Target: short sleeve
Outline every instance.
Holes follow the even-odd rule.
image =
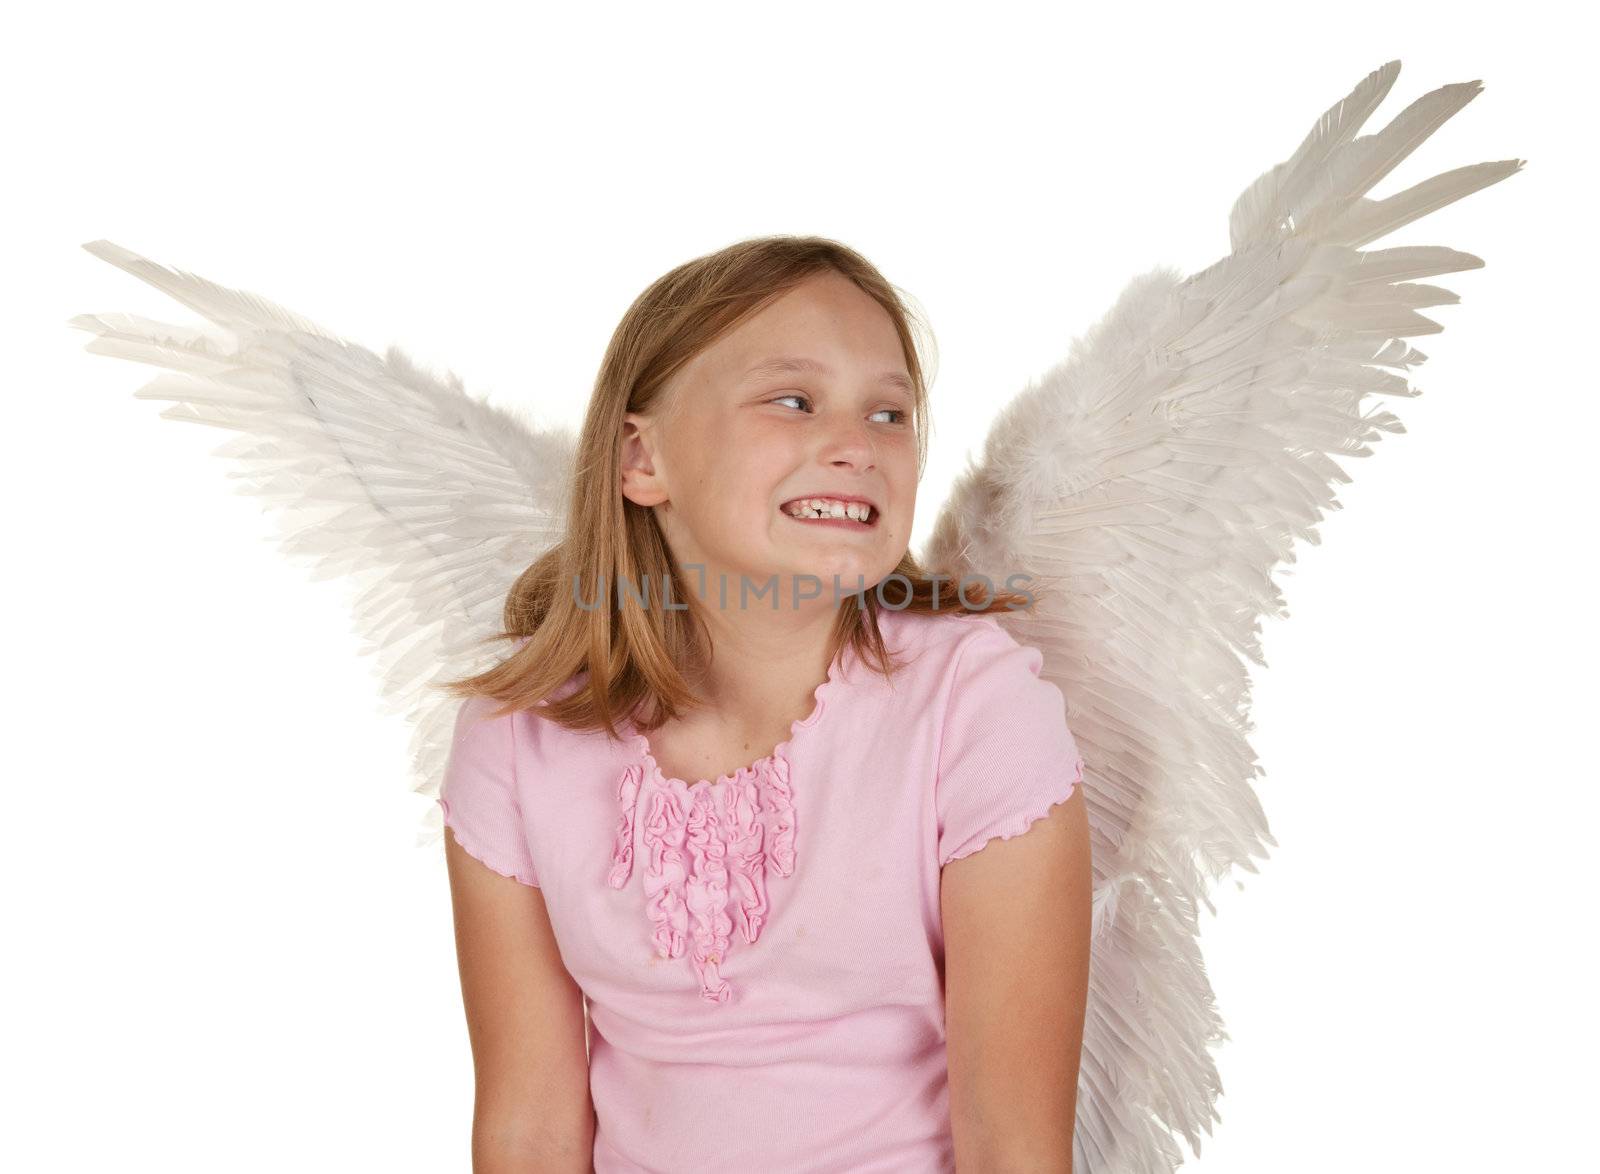
[[[445,824],[466,852],[500,874],[532,886],[538,886],[518,796],[516,768],[515,714],[489,718],[500,703],[486,696],[467,697],[458,710],[439,800]]]
[[[1044,654],[1035,646],[1019,644],[996,620],[978,620],[976,634],[963,639],[958,648],[939,749],[936,795],[940,867],[979,850],[993,837],[1009,838],[1022,833],[1053,806],[1068,799],[1082,779],[1083,761],[1067,723],[1065,697],[1055,684],[1039,676]]]

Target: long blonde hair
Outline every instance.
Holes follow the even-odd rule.
[[[501,703],[497,717],[543,702],[542,715],[573,730],[603,730],[616,739],[618,717],[634,717],[645,733],[701,703],[678,666],[705,666],[710,646],[699,602],[677,568],[652,510],[629,501],[620,490],[624,416],[672,410],[671,396],[663,393],[674,372],[748,317],[808,278],[831,269],[848,278],[887,311],[899,335],[912,384],[919,481],[925,465],[929,432],[927,387],[917,336],[932,336],[895,287],[863,256],[840,242],[817,236],[775,235],[744,240],[677,266],[653,282],[629,307],[612,335],[596,380],[574,458],[566,535],[519,576],[505,599],[502,631],[489,642],[528,639],[516,652],[485,672],[439,686],[458,697],[487,696]],[[1030,597],[930,577],[908,550],[896,568],[899,590],[882,589],[894,611],[978,613],[1024,606]],[[887,678],[893,669],[878,626],[879,590],[870,588],[838,606],[829,646],[830,664],[846,646]],[[674,600],[687,601],[682,608],[653,607],[606,585],[669,582]],[[576,585],[600,585],[598,606],[579,606]],[[583,686],[554,699],[550,696],[578,672],[588,674]]]

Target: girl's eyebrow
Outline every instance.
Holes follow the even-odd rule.
[[[739,382],[745,383],[780,374],[812,374],[824,377],[832,377],[833,370],[817,360],[803,356],[777,356],[763,361],[747,370]],[[905,373],[897,371],[886,371],[879,375],[878,382],[912,394],[914,390],[910,379]]]

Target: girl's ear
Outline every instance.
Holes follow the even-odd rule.
[[[629,500],[641,506],[651,507],[669,499],[659,468],[659,456],[656,450],[658,434],[653,427],[653,422],[638,413],[628,413],[624,419],[619,472],[623,494]]]

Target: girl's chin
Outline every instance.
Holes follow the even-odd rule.
[[[725,575],[729,600],[735,598],[742,579],[748,585],[746,589],[753,601],[751,606],[767,606],[771,596],[770,583],[775,582],[783,587],[785,601],[789,598],[791,580],[798,578],[819,583],[826,592],[835,576],[839,578],[842,591],[856,589],[858,581],[870,587],[888,572],[876,570],[877,560],[850,556],[849,552],[809,552],[783,549],[781,543],[776,550],[769,549],[768,556],[757,563],[750,558],[754,551],[746,551],[744,559],[730,563]],[[708,599],[716,591],[718,574],[714,569],[706,572],[690,571],[692,582],[704,582]],[[765,590],[767,595],[757,598],[755,592]]]
[[[783,567],[772,572],[788,592],[791,580],[799,579],[802,591],[816,589],[826,596],[836,586],[841,594],[871,588],[884,574],[858,560],[813,560],[801,561],[792,566]]]

